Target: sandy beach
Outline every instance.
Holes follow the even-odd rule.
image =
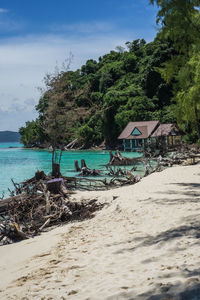
[[[183,299],[196,300],[200,299],[200,165],[168,168],[160,173],[155,173],[143,179],[135,185],[102,192],[80,192],[72,196],[81,199],[92,199],[97,198],[100,203],[105,203],[104,208],[96,213],[94,218],[81,222],[71,223],[55,229],[40,236],[14,244],[0,247],[0,299],[76,299],[80,300],[113,299],[164,299]]]

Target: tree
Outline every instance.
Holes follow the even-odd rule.
[[[178,114],[179,119],[185,121],[187,125],[192,124],[192,129],[193,127],[192,133],[195,134],[200,138],[200,71],[200,53],[195,53],[190,59],[184,67],[182,67],[178,75],[178,77],[180,88],[175,98],[176,98],[179,107]]]
[[[200,0],[150,0],[151,5],[156,3],[159,8],[157,16],[157,21],[156,19],[157,24],[161,26],[159,33],[160,36],[165,39],[169,39],[174,42],[176,50],[180,53],[188,54],[189,49],[192,44],[196,43],[197,40],[199,40],[200,27],[199,18],[199,12]]]
[[[72,126],[72,118],[68,114],[68,104],[72,101],[73,97],[73,92],[71,88],[71,83],[68,79],[68,73],[61,71],[54,74],[47,74],[44,79],[47,90],[43,96],[43,99],[46,99],[46,108],[44,111],[42,120],[43,126],[44,131],[48,137],[48,140],[52,148],[52,176],[59,177],[60,175],[60,166],[63,148],[67,138],[67,133],[70,126]],[[69,62],[67,68],[69,70]]]
[[[167,82],[174,81],[174,98],[177,102],[178,108],[177,110],[178,114],[178,120],[180,124],[186,122],[192,133],[194,131],[193,126],[199,139],[200,137],[200,130],[199,126],[200,116],[200,97],[198,96],[199,92],[199,69],[200,65],[198,64],[200,44],[200,11],[199,13],[200,4],[200,0],[149,0],[152,4],[156,3],[158,5],[159,9],[157,16],[157,22],[161,27],[157,35],[163,39],[172,41],[176,52],[175,53],[170,60],[164,63],[162,68],[156,68]]]
[[[21,127],[19,130],[19,132],[21,136],[21,141],[24,145],[26,147],[36,147],[40,146],[43,139],[43,133],[39,119],[34,120],[36,121],[27,121],[25,127]]]

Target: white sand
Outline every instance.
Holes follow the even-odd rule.
[[[160,173],[153,174],[145,178],[138,184],[104,192],[80,192],[76,197],[90,199],[97,197],[101,203],[108,203],[101,211],[97,212],[95,218],[78,223],[69,224],[51,231],[33,239],[6,246],[0,247],[0,299],[98,299],[200,299],[200,179],[200,165],[186,167],[176,167],[168,169]],[[166,295],[180,295],[172,297]]]

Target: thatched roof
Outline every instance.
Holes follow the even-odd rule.
[[[152,137],[165,136],[176,135],[177,128],[176,127],[174,124],[160,124],[160,126],[156,129],[152,135]]]
[[[129,122],[118,138],[119,139],[144,139],[150,137],[155,130],[156,130],[159,125],[159,121],[144,121],[140,122]],[[131,135],[136,128],[141,134],[139,135]]]

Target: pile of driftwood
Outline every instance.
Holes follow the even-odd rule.
[[[196,164],[200,162],[200,149],[196,146],[190,147],[182,146],[175,152],[173,152],[171,156],[163,156],[163,158],[160,154],[158,157],[154,158],[153,159],[157,161],[159,166],[168,167],[170,167],[174,165],[192,165]]]
[[[107,189],[113,187],[117,187],[122,186],[128,184],[133,184],[139,181],[141,177],[135,175],[131,173],[131,171],[124,169],[123,171],[122,169],[118,167],[117,169],[108,164],[106,167],[108,172],[104,174],[105,178],[103,179],[96,179],[86,178],[85,183],[89,184],[90,187],[92,187],[92,182],[93,184],[94,189]],[[88,168],[84,159],[82,159],[81,162],[81,169],[79,166],[78,161],[74,161],[75,169],[76,172],[81,172],[77,175],[79,176],[89,177],[96,176],[100,176],[102,171]],[[80,190],[80,185],[81,177],[78,184]],[[112,177],[109,181],[108,177]],[[133,166],[132,170],[135,169]],[[82,182],[83,180],[85,178],[82,178]],[[87,184],[87,188],[88,190],[88,186]]]
[[[11,192],[11,196],[9,198],[0,200],[0,245],[4,245],[23,240],[32,237],[49,228],[50,227],[59,225],[68,222],[78,220],[78,221],[93,217],[95,211],[99,210],[104,206],[95,199],[88,201],[84,200],[80,201],[72,200],[72,190],[103,190],[128,184],[134,184],[140,180],[140,176],[134,176],[130,171],[114,170],[109,167],[110,176],[113,176],[110,180],[106,178],[94,180],[87,178],[64,177],[58,178],[47,177],[43,171],[36,173],[34,177],[20,184],[13,182],[15,190]]]
[[[200,162],[200,153],[198,147],[182,147],[171,156],[145,157],[130,159],[122,156],[119,151],[110,155],[110,161],[107,167],[106,177],[102,179],[85,178],[88,176],[96,176],[100,174],[100,170],[93,170],[88,168],[84,160],[81,163],[81,169],[75,161],[75,167],[82,177],[68,177],[54,178],[46,176],[44,172],[36,172],[34,177],[20,184],[13,183],[15,190],[10,192],[10,198],[0,200],[0,245],[3,245],[26,239],[38,234],[49,227],[76,220],[81,220],[92,217],[95,211],[100,209],[104,206],[98,203],[96,199],[88,201],[78,201],[72,200],[72,190],[103,190],[115,187],[119,187],[128,184],[134,184],[141,180],[131,172],[137,168],[137,164],[142,162],[144,166],[144,177],[156,171],[160,171],[165,167],[176,165],[190,165]],[[130,171],[125,169],[126,165],[133,166]],[[122,166],[125,165],[124,169],[115,166]]]
[[[80,168],[77,160],[74,161],[75,169],[76,172],[80,172],[79,175],[80,176],[98,176],[100,175],[100,171],[95,169],[92,169],[88,168],[84,159],[82,159],[81,162],[81,166]]]
[[[104,205],[97,203],[96,199],[88,201],[84,200],[78,202],[70,199],[72,194],[65,188],[64,178],[50,179],[42,172],[37,172],[35,177],[21,184],[15,184],[16,195],[0,201],[0,245],[3,245],[29,238],[38,234],[46,228],[66,222],[77,220],[82,220],[93,217],[93,213],[97,210],[101,209]],[[43,179],[36,179],[38,176],[41,177],[42,174]]]
[[[115,154],[112,153],[112,151],[110,151],[110,160],[108,164],[110,166],[129,166],[136,165],[141,159],[141,157],[137,157],[131,158],[122,156],[119,150],[116,150]]]
[[[198,146],[194,145],[192,146],[182,146],[175,151],[171,156],[166,152],[163,156],[159,155],[159,156],[144,150],[143,152],[143,156],[135,158],[130,158],[122,156],[119,150],[117,150],[114,155],[110,150],[110,160],[107,166],[132,166],[131,171],[136,171],[139,163],[143,165],[144,173],[144,177],[152,173],[161,171],[163,168],[170,167],[174,165],[192,165],[200,162],[200,150]],[[120,168],[117,170],[117,174],[124,174]]]

